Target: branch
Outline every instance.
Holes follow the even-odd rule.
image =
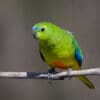
[[[57,72],[53,74],[51,74],[40,72],[42,73],[38,72],[0,72],[0,78],[15,78],[22,79],[22,78],[26,79],[30,78],[28,79],[46,79],[59,80],[63,80],[64,78],[71,77],[76,77],[77,76],[88,75],[86,76],[91,75],[100,75],[100,68],[95,68],[93,69],[82,70],[76,71],[70,71],[70,73],[67,71],[61,72]]]

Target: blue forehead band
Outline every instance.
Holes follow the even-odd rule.
[[[39,28],[37,26],[33,26],[32,29],[34,31],[38,30]]]

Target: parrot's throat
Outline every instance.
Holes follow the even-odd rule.
[[[55,46],[56,45],[50,42],[48,41],[50,40],[47,40],[43,41],[45,40],[41,41],[43,40],[39,41],[39,45],[41,49],[42,48],[46,51],[51,51]]]

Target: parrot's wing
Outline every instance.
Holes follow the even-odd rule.
[[[67,30],[67,32],[66,30],[67,34],[69,34],[71,39],[74,41],[72,41],[74,48],[75,46],[75,57],[81,67],[82,64],[83,56],[78,44],[75,38],[71,32]]]
[[[43,55],[40,50],[39,53],[40,51],[40,55],[43,61],[45,62],[45,60]]]
[[[75,57],[81,67],[82,63],[83,57],[79,49],[80,48],[75,48]]]
[[[75,57],[78,62],[78,63],[81,67],[82,64],[83,56],[80,48],[75,38],[71,32],[69,31],[66,32],[70,35],[70,37],[73,41],[72,42],[73,46],[75,49]]]

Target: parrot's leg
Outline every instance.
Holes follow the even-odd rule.
[[[68,79],[71,80],[72,78],[72,76],[70,76],[71,70],[72,72],[72,68],[69,68],[67,71],[68,75]]]
[[[52,68],[48,70],[48,73],[52,73],[51,74],[55,73],[55,69],[53,68]]]
[[[50,68],[52,69],[49,69],[47,75],[48,73],[48,79],[49,79],[48,83],[51,84],[52,83],[52,79],[50,79],[50,74],[54,74],[55,73],[55,69],[54,68]]]
[[[52,69],[49,69],[47,73],[48,75],[48,79],[50,79],[50,74],[54,74],[55,73],[55,69],[54,68],[50,68]]]
[[[50,68],[52,69],[49,69],[47,75],[48,73],[48,79],[52,80],[54,79],[50,79],[50,74],[55,74],[60,72],[56,72],[54,68]],[[58,78],[61,80],[62,80],[66,79],[63,77]],[[50,80],[50,82],[51,82],[51,81]]]

